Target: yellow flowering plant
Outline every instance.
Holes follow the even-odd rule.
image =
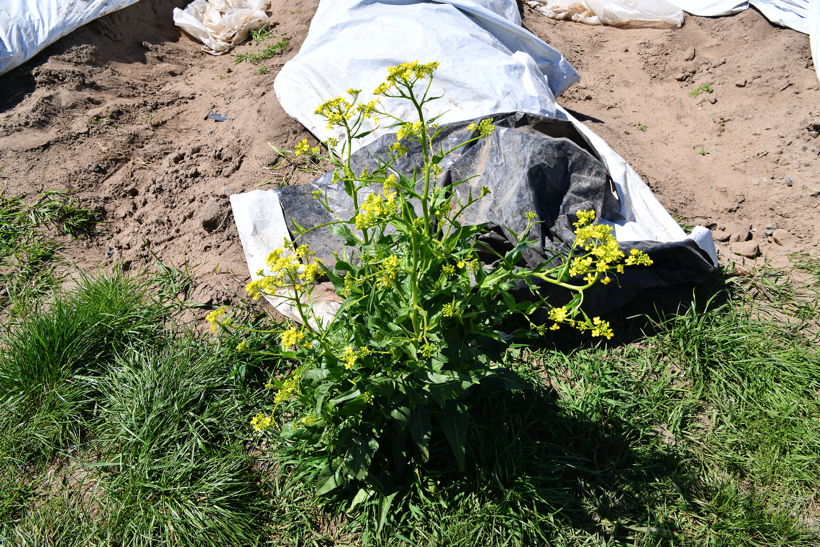
[[[465,466],[465,442],[469,419],[463,398],[469,389],[488,377],[509,378],[490,358],[514,340],[571,327],[601,339],[614,336],[610,324],[598,317],[589,317],[582,307],[585,291],[598,283],[607,284],[627,267],[651,265],[651,258],[639,251],[622,252],[609,225],[596,223],[595,211],[575,211],[576,240],[567,254],[551,256],[536,268],[523,266],[522,253],[536,245],[529,233],[538,223],[535,213],[526,214],[526,229],[515,234],[511,250],[500,254],[479,241],[485,227],[462,224],[462,213],[490,192],[487,188],[461,201],[454,189],[470,179],[437,185],[441,161],[460,147],[492,135],[494,128],[491,118],[468,125],[469,138],[449,151],[433,145],[440,131],[434,121],[426,118],[426,105],[437,98],[431,89],[438,64],[411,62],[393,67],[373,95],[410,101],[418,117],[413,121],[402,120],[382,110],[377,102],[359,102],[360,89],[321,104],[317,110],[344,138],[329,142],[323,159],[333,165],[333,181],[340,184],[353,203],[352,215],[339,218],[322,192],[315,197],[337,220],[321,226],[344,239],[347,249],[333,264],[322,264],[300,239],[304,232],[269,255],[263,276],[246,287],[253,298],[267,293],[291,301],[302,321],[278,330],[279,341],[265,350],[295,363],[287,377],[272,379],[271,405],[251,420],[254,431],[285,436],[322,460],[318,492],[326,493],[343,484],[356,484],[372,492],[395,486],[430,458],[431,444],[438,437],[446,440],[460,469]],[[368,133],[364,126],[376,118],[394,124],[397,140],[388,149],[375,171],[355,173],[351,163],[352,142]],[[314,316],[311,285],[321,277],[329,279],[344,302],[330,321]],[[421,152],[421,160],[413,173],[400,172],[394,167],[410,145]],[[564,289],[563,305],[554,305],[544,296],[544,284]],[[235,326],[221,311],[208,317],[214,325]],[[298,145],[296,153],[319,155],[306,141]],[[528,299],[514,298],[523,288],[530,292]],[[490,266],[479,257],[494,256]]]

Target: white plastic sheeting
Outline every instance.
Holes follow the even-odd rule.
[[[173,23],[204,44],[202,50],[214,55],[220,55],[228,52],[236,45],[246,39],[250,31],[264,26],[270,21],[266,12],[270,5],[270,0],[195,0],[183,10],[175,8],[173,12]]]
[[[343,94],[350,88],[362,89],[366,95],[383,81],[388,67],[412,60],[441,62],[436,84],[447,93],[436,103],[437,113],[444,113],[440,123],[459,121],[480,114],[518,110],[550,116],[556,115],[554,97],[579,80],[579,76],[559,52],[521,27],[516,4],[511,0],[442,0],[434,2],[411,0],[321,0],[299,54],[285,65],[275,80],[275,90],[282,107],[320,139],[341,137],[325,130],[326,121],[314,114],[315,107],[328,99]],[[389,111],[405,118],[413,116],[413,108],[404,101],[383,101]],[[384,132],[376,132],[356,144],[363,146]]]
[[[28,60],[52,43],[82,26],[100,17],[133,4],[139,0],[0,0],[0,74],[7,72]]]
[[[771,22],[788,27],[803,33],[809,34],[810,24],[810,15],[812,11],[816,13],[820,3],[816,0],[751,0],[747,1],[729,0],[667,0],[687,12],[702,16],[717,16],[733,14],[744,10],[753,5]]]
[[[700,16],[720,16],[734,14],[754,6],[771,22],[788,27],[803,33],[810,34],[811,19],[820,9],[820,1],[815,0],[615,0],[531,0],[527,3],[540,12],[554,19],[567,19],[588,24],[602,24],[618,26],[651,26],[655,23],[671,26],[680,26],[683,19],[683,11]]]
[[[556,96],[578,79],[578,75],[560,53],[521,27],[515,14],[515,0],[439,0],[432,2],[401,0],[374,2],[370,0],[322,0],[300,53],[285,65],[275,81],[275,91],[284,109],[322,140],[339,136],[326,129],[326,121],[313,112],[319,103],[344,93],[350,88],[364,89],[362,99],[384,79],[388,67],[410,60],[441,62],[435,83],[445,96],[430,105],[432,115],[442,114],[441,123],[464,120],[504,112],[529,112],[570,120],[586,135],[607,164],[618,191],[624,220],[610,223],[620,241],[650,240],[664,242],[682,241],[688,237],[667,212],[634,170],[599,137],[554,102]],[[258,193],[231,197],[234,214],[252,275],[265,265],[259,249],[273,250],[267,243],[282,239],[283,227],[274,216],[259,215],[254,201],[261,198]],[[710,231],[700,227],[689,236],[718,263]],[[386,109],[408,120],[415,115],[404,102],[385,104]],[[367,143],[392,130],[385,127],[372,132]],[[264,199],[272,207],[277,199],[267,195]]]
[[[680,27],[684,19],[684,12],[672,3],[664,0],[537,0],[527,3],[532,7],[551,18],[560,19],[568,19],[578,22],[595,25],[601,24],[625,27]]]

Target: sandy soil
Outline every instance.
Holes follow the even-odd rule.
[[[290,183],[307,182],[311,174],[270,171],[278,156],[269,145],[289,149],[309,134],[283,112],[271,88],[280,67],[298,51],[318,1],[272,1],[275,40],[288,37],[291,46],[281,55],[265,63],[270,72],[258,75],[256,66],[206,54],[171,24],[171,9],[186,2],[157,0],[141,3],[94,22],[54,44],[30,62],[0,78],[0,190],[31,195],[46,188],[71,191],[84,204],[99,208],[106,220],[96,238],[67,244],[66,256],[80,267],[143,269],[158,258],[168,264],[198,266],[198,287],[192,299],[211,305],[231,302],[241,291],[247,272],[227,196],[289,179]],[[563,52],[582,75],[582,82],[570,89],[560,102],[583,118],[641,173],[664,205],[684,223],[715,228],[721,258],[744,261],[768,259],[782,266],[790,252],[818,253],[818,199],[820,195],[820,88],[812,66],[808,36],[773,26],[753,9],[732,17],[713,19],[688,17],[683,28],[674,30],[638,29],[626,30],[552,21],[525,6],[524,25]],[[691,96],[690,91],[707,84],[714,92]],[[258,44],[245,43],[235,53],[258,51]],[[213,112],[229,117],[222,123],[206,118]]]

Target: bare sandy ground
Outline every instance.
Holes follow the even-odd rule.
[[[171,8],[185,2],[158,0],[141,3],[94,22],[51,46],[31,61],[0,78],[0,190],[31,195],[48,188],[73,192],[82,203],[99,208],[105,219],[98,237],[67,243],[66,255],[80,268],[144,269],[158,258],[168,264],[199,266],[195,300],[212,305],[231,302],[241,291],[247,272],[227,196],[269,185],[307,182],[312,174],[269,169],[279,159],[271,147],[293,148],[308,132],[283,112],[271,87],[281,65],[298,52],[318,2],[273,0],[274,40],[289,38],[290,46],[283,54],[265,63],[271,70],[261,75],[251,63],[235,64],[233,56],[210,57],[172,25]],[[820,194],[820,90],[811,60],[808,36],[770,25],[756,10],[718,19],[688,17],[681,30],[619,29],[552,21],[524,6],[524,25],[563,52],[583,76],[559,101],[582,118],[641,173],[664,205],[684,223],[714,228],[722,259],[749,262],[767,260],[787,266],[790,252],[818,255],[818,205]],[[235,53],[258,51],[260,45],[246,42]],[[214,112],[228,117],[221,123],[206,117]],[[706,84],[713,92],[689,93]]]

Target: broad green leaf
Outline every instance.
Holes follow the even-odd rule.
[[[445,407],[440,418],[440,422],[443,431],[454,454],[459,471],[464,471],[465,467],[466,442],[468,429],[470,421],[469,416],[464,405],[451,402]]]

